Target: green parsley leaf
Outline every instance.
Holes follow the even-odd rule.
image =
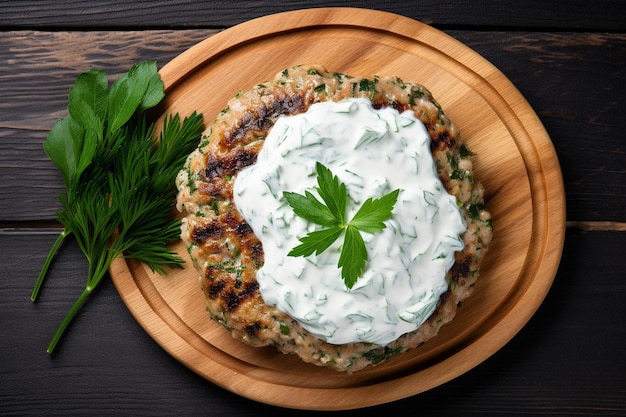
[[[355,226],[349,225],[346,229],[345,239],[338,263],[338,267],[341,268],[342,279],[348,288],[352,288],[360,276],[364,273],[366,264],[368,260],[368,256],[365,244],[359,231]]]
[[[143,100],[143,94],[145,91],[145,86],[140,85],[136,86],[137,83],[132,79],[128,77],[124,77],[117,80],[112,86],[110,90],[108,102],[108,111],[107,116],[109,124],[108,125],[109,132],[113,132],[122,127],[125,123],[129,121]]]
[[[297,216],[301,217],[312,223],[329,227],[337,225],[341,223],[339,219],[334,215],[328,207],[318,200],[313,194],[306,190],[304,196],[293,192],[284,192],[283,195]]]
[[[313,253],[320,254],[336,241],[343,232],[343,228],[339,227],[333,227],[333,228],[317,230],[309,233],[305,236],[299,239],[302,243],[291,250],[287,255],[292,257],[304,256],[304,257],[312,255]]]
[[[395,190],[379,198],[368,198],[358,210],[350,221],[346,223],[346,214],[348,195],[346,186],[329,169],[317,161],[316,166],[318,187],[316,189],[324,203],[320,202],[311,192],[307,191],[302,195],[292,192],[284,192],[283,195],[295,214],[312,223],[326,228],[311,232],[298,240],[302,243],[294,248],[287,255],[296,257],[301,256],[305,257],[314,254],[319,255],[327,249],[345,232],[345,236],[338,263],[343,281],[348,288],[352,288],[359,278],[363,275],[368,259],[367,250],[361,232],[373,234],[382,231],[385,227],[384,221],[389,220],[398,197],[400,190]]]
[[[90,111],[94,117],[104,120],[106,116],[107,106],[108,84],[106,75],[103,71],[95,70],[90,71],[80,74],[77,78],[74,84],[70,89],[69,96],[68,110],[77,121],[81,119],[72,111]],[[90,123],[80,123],[85,128],[91,127]]]
[[[373,234],[381,231],[386,227],[383,222],[391,218],[393,209],[397,200],[400,190],[395,190],[378,199],[368,198],[354,216],[350,222],[351,225],[361,231]]]
[[[326,204],[329,210],[335,218],[341,224],[345,223],[347,192],[345,184],[341,183],[338,177],[332,174],[332,172],[322,164],[318,162],[316,164],[316,170],[319,178],[317,179],[319,187],[317,190],[320,196]]]
[[[162,80],[157,71],[156,61],[147,61],[149,62],[144,62],[136,66],[136,78],[142,82],[145,82],[146,88],[142,101],[138,109],[140,113],[159,104],[164,97],[164,85]]]
[[[101,114],[103,104],[106,104],[106,89],[103,95],[98,82],[99,76],[94,71],[87,73],[91,76],[92,80],[86,80],[83,76],[82,84],[74,85],[70,91],[69,102],[67,108],[70,115],[83,129],[89,130],[101,134],[102,130],[102,124],[104,119]],[[91,82],[91,86],[81,85]],[[101,99],[95,96],[103,96]]]
[[[48,156],[58,168],[68,189],[74,189],[73,183],[78,170],[78,162],[81,156],[84,138],[84,130],[69,116],[56,122],[53,128],[49,133],[47,139],[44,143],[44,150]],[[67,141],[66,137],[73,137],[74,141]]]

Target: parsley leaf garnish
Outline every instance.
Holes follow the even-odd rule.
[[[48,347],[48,352],[52,352],[67,327],[88,297],[101,282],[115,258],[122,256],[143,262],[156,272],[165,273],[165,267],[178,266],[184,261],[166,246],[180,237],[180,221],[171,216],[176,196],[175,178],[189,153],[196,147],[203,129],[202,115],[195,113],[181,120],[178,114],[165,116],[158,136],[155,123],[148,121],[144,111],[157,105],[164,98],[164,86],[154,61],[137,64],[109,87],[106,74],[98,69],[79,74],[69,93],[68,115],[55,124],[43,145],[47,154],[60,171],[67,190],[59,196],[63,208],[56,214],[64,229],[51,248],[31,294],[31,300],[35,301],[56,251],[67,237],[72,236],[88,261],[87,281],[85,287],[55,333]]]
[[[338,263],[343,281],[348,288],[352,288],[358,279],[363,275],[368,258],[367,250],[361,232],[373,234],[380,232],[387,226],[383,222],[392,218],[392,212],[401,190],[397,189],[379,198],[368,198],[361,206],[350,221],[346,221],[346,214],[348,195],[346,186],[326,167],[318,161],[316,165],[318,187],[315,188],[322,201],[318,200],[313,193],[306,191],[304,195],[292,192],[284,192],[283,195],[287,202],[298,216],[312,223],[323,226],[323,229],[313,231],[298,239],[301,243],[290,251],[287,255],[292,257],[318,255],[326,250],[344,233],[344,240]]]

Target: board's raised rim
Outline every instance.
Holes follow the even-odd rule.
[[[324,8],[287,12],[254,19],[215,35],[201,42],[180,55],[160,70],[167,92],[188,74],[201,66],[209,56],[213,57],[256,38],[307,28],[340,25],[392,32],[411,38],[417,38],[458,61],[482,79],[490,88],[491,99],[501,101],[500,112],[510,112],[507,116],[526,134],[522,140],[526,158],[540,162],[541,168],[528,172],[531,188],[538,193],[533,195],[533,211],[542,214],[533,224],[533,238],[541,241],[530,250],[535,262],[529,262],[524,267],[533,270],[532,276],[542,278],[531,280],[523,289],[524,306],[513,305],[508,312],[506,326],[499,324],[483,331],[481,339],[489,339],[491,343],[477,348],[473,343],[456,353],[473,357],[472,363],[454,364],[454,372],[440,372],[450,364],[440,364],[420,373],[422,378],[429,377],[429,384],[423,385],[421,391],[410,388],[416,375],[404,375],[394,381],[404,389],[381,390],[386,383],[338,390],[317,390],[289,387],[292,395],[274,394],[275,387],[283,385],[258,380],[251,376],[231,370],[229,378],[215,378],[203,371],[195,370],[214,383],[243,396],[270,404],[293,408],[316,409],[350,409],[383,403],[413,395],[441,384],[467,371],[489,357],[510,340],[530,319],[547,294],[559,264],[565,231],[565,212],[564,189],[557,157],[546,131],[531,107],[509,80],[482,57],[451,37],[425,24],[391,13],[363,9],[343,8]],[[124,277],[134,280],[133,267],[119,258],[111,268],[111,274],[120,294],[133,314],[150,335],[175,357],[192,369],[195,360],[207,360],[201,352],[191,347],[182,354],[180,350],[187,341],[177,333],[175,337],[181,340],[164,343],[160,337],[169,325],[156,304],[146,299],[148,289],[127,285],[121,291],[120,280]],[[149,321],[139,314],[138,310],[153,313]],[[328,401],[329,396],[339,398],[338,402]],[[483,77],[480,68],[488,68]]]

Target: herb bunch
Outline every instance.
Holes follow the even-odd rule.
[[[323,202],[319,201],[311,192],[307,191],[303,195],[292,192],[284,192],[283,195],[295,214],[312,223],[325,227],[311,232],[298,240],[302,243],[289,251],[288,256],[309,256],[314,253],[318,255],[326,250],[343,234],[345,235],[338,263],[344,283],[350,289],[363,274],[369,257],[361,232],[375,234],[386,228],[385,221],[390,219],[400,191],[397,189],[379,198],[367,198],[351,219],[347,221],[346,214],[348,195],[346,186],[326,167],[318,161],[316,165],[318,187],[315,188]]]
[[[202,115],[194,113],[181,121],[179,115],[165,115],[158,136],[154,122],[148,121],[145,111],[161,102],[164,96],[164,86],[153,60],[135,65],[110,86],[105,71],[93,70],[80,74],[69,91],[67,116],[56,122],[44,143],[44,151],[60,170],[66,189],[59,197],[63,208],[56,214],[64,229],[54,243],[46,259],[31,295],[31,300],[35,302],[52,260],[61,244],[67,237],[72,236],[88,261],[86,286],[64,319],[50,342],[47,351],[51,353],[69,324],[86,300],[106,275],[113,260],[120,256],[136,259],[147,264],[152,270],[164,274],[166,267],[180,266],[184,261],[166,245],[179,238],[180,222],[172,216],[176,193],[175,178],[188,154],[196,147],[203,129]]]

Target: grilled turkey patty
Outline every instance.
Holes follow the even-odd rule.
[[[458,130],[446,116],[429,91],[421,85],[404,82],[398,78],[360,78],[329,72],[320,65],[303,65],[283,70],[272,80],[258,85],[232,98],[207,131],[197,150],[192,153],[177,178],[178,196],[177,207],[184,215],[181,237],[199,274],[201,287],[205,295],[210,316],[230,331],[233,337],[253,346],[273,345],[283,353],[295,353],[304,361],[345,371],[353,372],[420,345],[437,334],[439,328],[453,318],[460,302],[469,296],[478,277],[478,267],[492,236],[491,216],[484,206],[483,187],[474,177],[470,151],[461,139]],[[450,288],[440,298],[438,307],[428,320],[416,330],[400,337],[384,347],[368,343],[330,344],[311,335],[295,320],[263,301],[256,278],[256,271],[263,265],[264,255],[261,242],[241,216],[233,202],[233,185],[238,172],[254,163],[268,133],[278,116],[304,113],[312,104],[323,101],[338,101],[351,97],[370,98],[375,108],[392,107],[401,112],[410,109],[425,125],[431,140],[431,148],[439,177],[450,194],[455,196],[467,224],[467,230],[463,235],[465,248],[455,256],[455,263],[446,276]]]

